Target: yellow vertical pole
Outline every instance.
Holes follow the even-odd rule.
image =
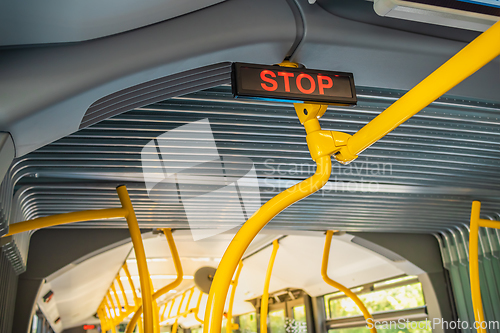
[[[194,294],[194,290],[196,288],[193,286],[190,290],[190,292],[186,305],[185,309],[183,313],[183,317],[187,317],[188,312],[190,303],[193,295]]]
[[[165,320],[164,315],[169,303],[170,302],[168,302],[164,304],[163,310],[161,316],[161,321]]]
[[[262,297],[260,315],[260,333],[267,333],[267,315],[268,311],[269,289],[270,281],[273,267],[276,256],[279,246],[278,240],[273,240],[273,247],[266,274],[264,289]]]
[[[101,305],[98,309],[98,316],[100,321],[102,332],[106,332],[107,328],[106,317],[104,313],[103,306]]]
[[[112,330],[114,329],[114,320],[115,314],[113,310],[115,310],[110,308],[107,296],[107,294],[105,298],[106,301],[105,306],[108,311],[107,311],[109,314],[109,319],[108,321],[109,329]]]
[[[148,269],[144,248],[140,231],[137,220],[129,195],[125,186],[120,186],[116,188],[123,208],[127,210],[126,218],[134,248],[139,273],[142,296],[142,304],[144,316],[144,333],[153,333],[154,329],[153,325],[154,321],[153,315],[152,290],[150,280],[150,275]]]
[[[171,314],[176,301],[176,299],[175,297],[172,301],[172,304],[169,310],[168,314],[168,318],[171,318]]]
[[[116,314],[116,307],[110,295],[109,290],[106,296],[109,302],[112,314],[112,316],[114,319],[117,315]]]
[[[480,286],[478,258],[478,237],[480,222],[480,213],[481,203],[478,201],[474,201],[472,205],[470,221],[469,244],[469,259],[470,281],[471,293],[475,320],[478,326],[476,331],[479,333],[486,333],[486,329],[481,327],[481,323],[485,322]]]
[[[228,308],[227,320],[226,329],[226,333],[232,333],[233,328],[234,329],[238,329],[237,325],[232,323],[233,316],[232,313],[235,294],[238,283],[239,277],[240,274],[243,266],[243,262],[240,260],[235,276],[231,283],[231,291]]]
[[[106,313],[108,318],[109,316],[110,320],[112,317],[111,313],[109,309],[109,305],[107,300],[105,296],[104,309]]]
[[[203,294],[200,290],[199,293],[200,293],[199,295],[196,307],[194,311],[193,312],[196,320],[202,324],[204,323],[202,319],[200,318],[199,317],[199,310],[201,302],[201,301]]]
[[[172,328],[172,329],[171,333],[177,333],[178,323],[178,319],[181,312],[181,307],[182,309],[183,302],[186,296],[186,292],[188,291],[185,291],[182,295],[180,303],[177,310],[176,319]]]
[[[116,279],[117,282],[120,290],[124,299],[124,303],[125,309],[129,309],[130,307],[123,285],[121,281],[121,278],[119,274],[118,275]]]
[[[362,312],[367,324],[371,326],[370,331],[372,333],[378,333],[375,327],[375,323],[372,316],[367,309],[362,301],[358,297],[355,293],[353,293],[350,289],[335,281],[329,278],[327,273],[329,257],[330,250],[333,231],[329,230],[326,234],[326,238],[321,269],[321,274],[325,282],[331,286],[343,292],[352,299]]]
[[[135,287],[126,263],[122,267],[126,275],[127,279],[132,291],[134,302],[134,303],[136,307],[139,303],[139,300],[136,292]]]
[[[145,332],[144,331],[143,321],[142,318],[139,318],[137,321],[138,332],[141,333]]]
[[[153,310],[153,316],[154,324],[153,322],[154,327],[154,331],[155,333],[159,333],[160,332],[159,317],[159,312],[158,305],[156,299],[154,299],[152,300]],[[150,278],[151,284],[152,287],[153,285],[152,278],[151,280]]]
[[[135,289],[135,286],[132,279],[126,263],[122,267],[127,277],[128,282],[132,290],[134,302],[134,307],[139,307],[141,302],[141,301],[138,297],[137,293]],[[139,318],[136,322],[136,323],[138,327],[138,333],[143,333],[143,329],[142,320]],[[135,326],[135,325],[133,326],[131,332]]]
[[[156,300],[153,300],[154,320],[154,325],[155,333],[159,333],[160,332],[159,315],[159,309]]]
[[[117,293],[116,290],[114,283],[114,281],[113,280],[111,287],[111,289],[115,298],[117,305],[117,307],[120,313],[120,317],[122,312],[122,307]]]

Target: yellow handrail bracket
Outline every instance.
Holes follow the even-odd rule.
[[[479,267],[478,238],[479,240],[479,227],[483,227],[500,229],[500,222],[496,221],[481,219],[480,216],[481,202],[477,201],[473,201],[471,211],[469,238],[469,260],[470,282],[471,293],[475,320],[478,325],[477,329],[478,333],[485,333],[488,331],[480,325],[485,322],[480,286]]]

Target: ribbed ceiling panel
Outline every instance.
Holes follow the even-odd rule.
[[[18,196],[16,203],[26,219],[85,209],[96,209],[120,205],[114,189],[117,184],[127,184],[142,228],[160,227],[189,228],[182,203],[162,204],[149,199],[143,181],[141,163],[141,148],[151,140],[167,131],[208,117],[220,155],[249,158],[253,161],[259,178],[262,202],[266,201],[283,189],[311,175],[316,170],[307,150],[304,130],[298,121],[292,104],[234,100],[227,85],[171,99],[124,113],[93,125],[25,156],[15,164],[12,174]],[[337,229],[349,231],[434,232],[445,230],[468,222],[472,200],[482,200],[484,218],[498,218],[500,209],[500,105],[442,98],[408,121],[367,150],[350,166],[342,166],[334,162],[334,169],[326,189],[307,198],[284,211],[270,223],[269,228],[314,230]],[[330,107],[321,122],[323,128],[353,134],[402,95],[396,92],[380,91],[357,87],[359,104],[354,108]],[[121,220],[75,223],[64,227],[126,227],[126,222]],[[168,198],[176,198],[177,192],[166,190],[160,194]],[[222,226],[220,222],[206,220],[206,227]],[[203,215],[204,207],[201,201],[198,214]]]

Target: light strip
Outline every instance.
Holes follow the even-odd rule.
[[[207,262],[211,261],[220,262],[221,258],[198,257],[182,257],[179,259],[184,260],[191,260],[197,262]],[[171,258],[146,258],[147,262],[167,262],[171,260]],[[126,262],[129,263],[136,263],[136,259],[132,258],[133,259],[127,259]]]
[[[174,280],[178,277],[175,275],[150,275],[151,279],[161,279]],[[183,279],[188,280],[193,280],[194,278],[194,276],[190,275],[185,275],[184,274]],[[139,276],[131,276],[132,280],[133,279],[139,280]],[[127,280],[127,279],[126,275],[125,277],[121,276],[120,279],[123,280]]]

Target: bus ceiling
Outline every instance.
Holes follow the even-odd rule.
[[[333,14],[319,6],[300,1],[253,1],[251,5],[243,0],[219,2],[199,1],[191,8],[186,5],[180,6],[177,14],[212,4],[208,8],[135,29],[124,26],[119,29],[128,31],[87,40],[73,38],[70,43],[61,42],[70,39],[49,39],[51,32],[41,29],[46,22],[35,20],[24,28],[45,35],[45,39],[25,41],[19,44],[5,38],[0,58],[0,85],[2,110],[0,120],[0,130],[12,134],[17,158],[80,129],[82,120],[93,103],[119,91],[145,85],[155,80],[183,77],[183,90],[172,90],[165,98],[229,82],[228,69],[222,69],[215,80],[198,81],[193,74],[205,73],[205,66],[231,61],[272,64],[281,62],[286,55],[310,68],[353,72],[358,86],[408,90],[466,45],[464,41],[423,34],[356,21]],[[448,93],[459,98],[498,102],[500,98],[496,88],[500,80],[497,74],[498,60],[494,60]],[[152,100],[144,100],[142,106],[151,104]],[[11,11],[21,10],[12,4]],[[135,20],[135,25],[145,24]],[[104,11],[103,16],[112,14]]]

